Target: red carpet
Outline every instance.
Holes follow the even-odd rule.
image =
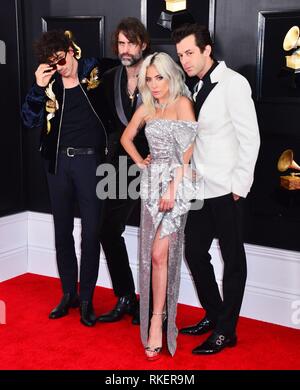
[[[238,330],[239,344],[234,348],[228,348],[216,355],[206,356],[195,356],[191,354],[191,349],[204,340],[206,336],[179,336],[177,353],[173,358],[165,352],[160,360],[153,362],[146,361],[139,337],[139,327],[131,325],[131,316],[115,324],[98,324],[92,328],[87,328],[80,324],[78,310],[72,309],[70,315],[58,320],[48,320],[48,313],[59,301],[61,294],[60,285],[57,279],[28,274],[0,283],[0,300],[5,301],[7,313],[6,324],[0,326],[0,370],[46,370],[50,369],[79,370],[103,370],[152,369],[163,370],[167,369],[210,370],[253,370],[300,369],[300,331],[244,318],[240,319]],[[97,315],[112,308],[115,299],[111,290],[97,287],[94,302]],[[197,322],[203,313],[199,309],[179,304],[178,311],[178,326],[188,325]]]

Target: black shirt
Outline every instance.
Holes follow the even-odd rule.
[[[129,97],[127,90],[128,92],[128,84],[127,73],[125,67],[124,68],[121,77],[121,97],[124,110],[124,112],[129,123],[133,115],[136,110],[136,106],[137,102],[138,92],[137,87],[135,92],[133,102]]]
[[[105,143],[105,135],[98,119],[91,107],[80,86],[79,85],[73,88],[69,88],[65,89],[65,100],[62,123],[60,145],[66,147],[89,147],[98,148]]]
[[[217,83],[212,83],[210,77],[210,76],[213,71],[219,64],[216,60],[214,62],[202,79],[203,83],[203,85],[197,95],[195,105],[195,113],[196,117],[197,117],[204,102]]]

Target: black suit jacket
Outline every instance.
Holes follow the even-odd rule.
[[[120,65],[109,70],[102,75],[100,87],[101,89],[102,103],[101,101],[102,109],[101,109],[103,124],[104,122],[108,135],[108,152],[107,161],[114,164],[118,162],[118,156],[127,156],[127,154],[120,143],[121,136],[126,126],[122,121],[118,114],[116,106],[115,85],[115,79],[120,66],[121,66],[125,72],[124,66]],[[148,146],[143,127],[138,133],[134,141],[135,145],[142,156],[145,157],[149,152]],[[131,159],[129,163],[133,163]]]

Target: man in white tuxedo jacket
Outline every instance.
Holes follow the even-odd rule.
[[[173,36],[180,61],[188,76],[196,76],[200,79],[193,90],[193,96],[195,103],[195,110],[199,123],[199,130],[195,142],[192,163],[204,179],[204,205],[202,209],[190,211],[187,222],[185,255],[192,274],[200,302],[206,312],[205,317],[196,325],[181,329],[182,334],[197,335],[213,331],[206,341],[193,350],[193,354],[210,354],[219,352],[225,348],[235,346],[237,342],[236,327],[244,293],[247,269],[242,233],[244,200],[252,186],[255,164],[257,159],[260,141],[256,114],[249,83],[243,76],[227,67],[225,63],[215,61],[212,54],[212,42],[207,28],[196,24],[186,24],[174,31]],[[219,291],[209,253],[210,246],[215,237],[219,238],[219,243],[224,263],[223,286],[223,300]]]

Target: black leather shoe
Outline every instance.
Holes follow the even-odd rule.
[[[206,333],[214,329],[215,325],[215,323],[211,320],[206,317],[204,317],[200,322],[193,326],[188,327],[180,329],[179,331],[181,334],[192,335],[201,335]]]
[[[69,308],[75,308],[79,307],[79,299],[77,294],[65,293],[67,294],[64,294],[60,302],[57,307],[54,308],[49,315],[49,319],[57,319],[65,316],[68,314]]]
[[[80,304],[80,317],[81,315],[80,321],[83,325],[91,327],[92,326],[94,326],[97,320],[97,318],[94,312],[93,306],[91,302],[89,301],[82,301]]]
[[[227,336],[215,332],[211,335],[210,335],[208,339],[194,349],[192,351],[193,354],[203,354],[201,355],[213,354],[217,353],[221,351],[226,347],[232,347],[236,346],[237,342],[237,338],[236,335],[230,336],[231,337]]]
[[[138,306],[138,302],[136,297],[135,294],[130,295],[119,297],[119,298],[115,307],[111,311],[100,316],[99,315],[98,321],[101,322],[115,322],[121,320],[125,314],[129,314],[135,317],[135,319],[139,321],[139,318],[136,317],[138,316],[139,317]]]

